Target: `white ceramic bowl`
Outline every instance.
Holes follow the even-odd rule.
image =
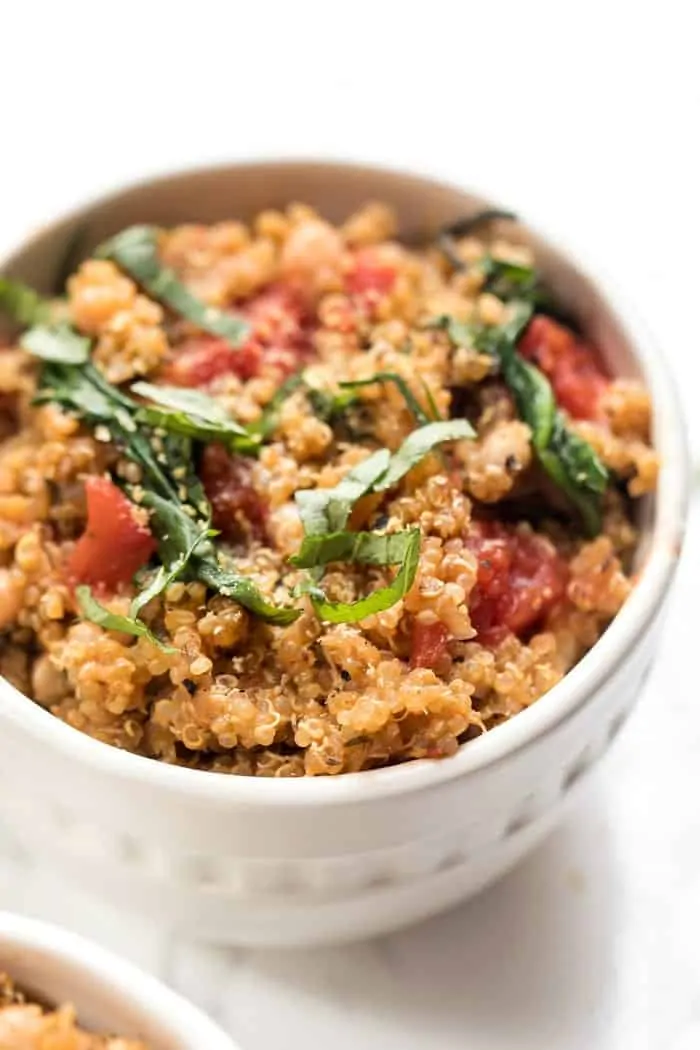
[[[0,912],[0,972],[8,972],[18,986],[37,996],[43,1002],[54,1006],[68,1002],[74,1004],[80,1024],[89,1030],[142,1039],[151,1050],[236,1050],[232,1040],[200,1011],[156,980],[125,961],[90,942],[58,927],[7,912]]]
[[[139,907],[210,939],[247,944],[320,942],[373,935],[431,914],[477,891],[509,868],[546,834],[559,816],[572,788],[603,755],[635,702],[655,652],[659,625],[681,546],[688,476],[681,415],[661,357],[637,318],[599,278],[530,228],[521,236],[536,247],[539,264],[559,300],[576,314],[589,335],[600,345],[613,373],[642,374],[654,397],[654,435],[663,463],[657,497],[645,508],[639,586],[599,643],[547,696],[506,724],[464,746],[455,757],[333,778],[264,780],[231,777],[165,765],[107,747],[67,727],[4,683],[0,695],[0,812],[28,847],[112,900]],[[291,163],[241,165],[184,173],[136,186],[104,199],[39,234],[6,261],[4,270],[48,292],[78,231],[83,249],[132,222],[172,223],[251,215],[262,208],[305,199],[336,220],[370,197],[388,200],[397,207],[404,235],[415,236],[488,203],[460,189],[402,173],[337,164]]]

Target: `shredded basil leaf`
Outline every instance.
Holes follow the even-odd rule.
[[[463,345],[465,338],[477,349],[494,357],[513,396],[519,415],[531,428],[533,448],[544,470],[578,510],[586,533],[594,537],[601,529],[601,498],[609,481],[609,473],[590,444],[569,428],[564,414],[558,409],[549,379],[534,365],[528,361],[517,351],[517,343],[530,320],[534,307],[531,301],[515,301],[511,306],[509,319],[500,326],[467,326],[448,317],[438,319],[437,324],[446,329],[454,345]]]
[[[33,355],[45,361],[71,365],[80,365],[85,363],[89,360],[90,350],[90,340],[80,335],[67,325],[57,325],[53,327],[41,325],[29,329],[22,335],[19,345]]]
[[[381,448],[348,472],[335,487],[327,489],[300,490],[295,496],[306,534],[313,535],[339,531],[343,529],[357,500],[369,492],[387,470],[391,459],[389,451]]]
[[[304,373],[300,371],[291,375],[276,392],[264,408],[259,419],[249,425],[248,430],[251,435],[258,436],[261,440],[265,440],[272,435],[278,426],[280,409],[285,401],[297,390],[305,386]]]
[[[39,324],[47,321],[50,315],[50,308],[48,302],[33,289],[19,281],[12,280],[4,277],[0,277],[0,312],[6,313],[19,325],[23,326]]]
[[[79,419],[96,429],[98,439],[102,433],[142,468],[145,484],[167,498],[176,500],[178,487],[164,465],[159,462],[152,443],[153,435],[144,427],[138,428],[135,418],[139,406],[106,380],[91,363],[78,366],[48,362],[42,372],[40,388],[35,403],[53,402],[70,411]]]
[[[355,623],[368,616],[390,608],[409,591],[414,581],[419,563],[421,544],[421,533],[419,529],[411,529],[385,537],[374,533],[360,534],[369,538],[353,549],[362,553],[364,563],[377,564],[372,555],[374,544],[388,544],[384,549],[377,548],[377,557],[386,557],[388,552],[396,563],[400,562],[400,567],[394,579],[391,583],[372,592],[363,598],[351,603],[329,601],[320,586],[314,582],[309,585],[308,592],[316,614],[321,620],[334,623]]]
[[[497,208],[488,208],[469,216],[462,217],[443,227],[441,233],[460,238],[468,236],[479,227],[498,220],[514,222],[518,222],[518,216],[511,211]]]
[[[130,614],[135,617],[147,603],[165,591],[189,566],[196,550],[208,542],[211,532],[208,521],[195,523],[189,516],[175,504],[151,492],[145,492],[141,504],[152,511],[151,524],[158,540],[158,551],[162,562],[147,584],[136,596],[131,603]]]
[[[431,418],[433,421],[437,421],[441,419],[441,415],[431,389],[425,381],[421,379],[421,384],[423,388],[425,396],[429,406]]]
[[[384,491],[393,487],[436,446],[445,442],[474,438],[475,432],[470,423],[463,419],[434,421],[413,431],[394,454],[384,475],[374,483],[372,491]]]
[[[455,270],[460,271],[466,269],[467,265],[460,255],[458,249],[457,240],[466,237],[479,227],[498,220],[517,221],[517,217],[513,212],[493,208],[483,210],[471,216],[463,217],[443,227],[438,234],[437,245]]]
[[[211,509],[194,468],[190,435],[201,438],[202,428],[178,423],[173,427],[171,417],[186,414],[167,410],[171,432],[162,437],[143,417],[144,407],[109,383],[90,362],[81,364],[50,360],[44,365],[36,403],[53,402],[74,413],[78,419],[94,428],[97,439],[113,441],[125,456],[140,466],[143,476],[138,486],[125,485],[118,476],[114,479],[133,496],[139,490],[138,503],[151,509],[153,526],[158,538],[162,567],[151,580],[145,592],[135,599],[137,610],[185,571],[221,593],[229,595],[268,622],[289,623],[299,615],[300,610],[276,606],[267,601],[250,578],[220,568],[209,528]],[[207,425],[216,426],[219,441],[224,424],[213,422]],[[194,402],[204,412],[205,404],[198,395]],[[227,418],[227,428],[238,426]],[[172,404],[174,394],[165,392]]]
[[[223,568],[211,560],[195,559],[195,571],[198,578],[212,589],[223,595],[230,597],[260,618],[269,623],[280,626],[285,626],[296,620],[301,613],[300,609],[287,606],[278,606],[264,598],[252,579],[246,576]]]
[[[344,381],[339,384],[342,389],[353,390],[379,383],[394,383],[402,395],[409,409],[418,423],[423,424],[429,423],[431,419],[419,403],[406,380],[399,373],[385,372],[379,372],[364,379]]]
[[[343,529],[356,502],[367,493],[384,491],[395,485],[436,446],[447,441],[460,440],[474,436],[473,427],[465,420],[445,420],[429,423],[413,431],[393,456],[386,449],[378,450],[348,472],[338,485],[329,489],[301,490],[295,497],[307,536],[336,532]]]
[[[243,318],[208,305],[195,297],[179,279],[174,271],[161,263],[158,255],[157,232],[153,226],[133,226],[124,230],[103,244],[96,253],[101,257],[110,259],[127,272],[154,298],[165,303],[170,308],[203,330],[223,338],[236,350],[250,334],[250,326]]]
[[[306,536],[298,553],[290,558],[290,562],[297,568],[311,568],[339,561],[383,566],[396,564],[402,561],[405,554],[406,540],[406,532],[389,533],[340,531],[321,535]]]
[[[245,427],[231,419],[220,404],[200,391],[167,386],[162,387],[144,382],[132,384],[132,392],[155,403],[157,407],[150,405],[140,408],[136,416],[137,422],[144,422],[153,427],[159,428],[206,442],[217,442],[243,452],[253,452],[259,448],[259,438],[254,438]]]
[[[538,272],[534,267],[508,260],[495,258],[486,254],[479,264],[485,277],[484,290],[493,294],[505,302],[516,300],[529,302],[541,309],[548,308],[551,302],[549,294],[543,286]]]
[[[357,396],[352,389],[344,389],[337,393],[333,393],[307,385],[306,394],[307,398],[316,416],[325,422],[332,423],[345,413],[347,409],[356,404],[358,400]],[[348,384],[341,384],[342,388]]]
[[[610,475],[589,443],[568,428],[561,413],[557,412],[554,418],[549,446],[538,453],[542,465],[552,479],[566,494],[579,511],[586,531],[591,536],[597,535],[601,528],[601,497],[607,487]]]
[[[134,636],[147,638],[150,642],[162,650],[168,652],[176,652],[177,650],[167,646],[155,636],[144,622],[132,616],[126,616],[113,613],[100,604],[94,597],[89,586],[81,585],[75,588],[76,597],[81,615],[85,619],[107,630],[114,630]]]

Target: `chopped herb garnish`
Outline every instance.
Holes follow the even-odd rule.
[[[371,492],[385,491],[395,485],[436,446],[448,441],[460,440],[474,436],[473,427],[465,420],[450,420],[429,423],[413,431],[393,456],[386,449],[378,450],[347,473],[337,486],[329,489],[302,490],[295,495],[307,536],[343,530],[355,504],[361,497]]]
[[[211,532],[208,522],[195,522],[175,504],[151,492],[145,492],[141,504],[151,510],[151,524],[158,539],[158,550],[162,563],[151,577],[148,583],[136,596],[131,603],[130,614],[135,617],[147,603],[164,592],[188,567],[196,550],[207,543]]]
[[[250,577],[220,567],[213,558],[208,559],[196,559],[196,577],[218,593],[230,597],[266,622],[280,626],[286,626],[298,618],[302,610],[289,606],[280,606],[266,600]]]
[[[382,449],[375,452],[355,467],[351,469],[335,487],[327,489],[304,490],[297,492],[295,497],[307,535],[316,535],[343,530],[355,503],[363,496],[372,490],[375,483],[386,473],[392,457],[388,450]]]
[[[379,383],[393,383],[401,393],[409,409],[418,423],[425,424],[432,420],[419,403],[408,383],[399,373],[385,372],[380,372],[364,379],[340,382],[340,387],[345,390],[353,390]]]
[[[316,416],[325,422],[332,423],[337,420],[351,407],[356,404],[358,400],[357,396],[352,389],[343,389],[335,394],[309,385],[306,390],[306,396]],[[349,384],[340,384],[344,387]]]
[[[481,226],[497,221],[518,222],[518,216],[511,211],[497,208],[488,208],[480,211],[470,216],[464,216],[443,227],[440,233],[459,238],[468,236]]]
[[[411,529],[392,534],[342,532],[323,537],[309,537],[309,547],[303,548],[293,560],[296,565],[320,566],[336,560],[359,562],[363,564],[382,565],[400,564],[399,570],[391,583],[354,602],[331,602],[318,582],[312,581],[306,588],[317,616],[322,620],[335,623],[351,623],[390,608],[410,590],[416,575],[420,555],[421,533],[419,529]]]
[[[538,272],[531,266],[504,259],[495,258],[491,255],[485,255],[479,265],[485,277],[484,290],[493,294],[506,303],[515,299],[530,302],[538,306],[545,306],[549,301],[549,297],[542,285]]]
[[[160,386],[138,381],[131,388],[132,392],[152,402],[157,406],[151,405],[140,408],[137,414],[137,421],[201,441],[217,442],[242,452],[257,451],[261,439],[251,436],[247,428],[231,419],[220,403],[200,391],[168,386]]]
[[[466,269],[467,265],[460,255],[458,249],[457,240],[468,236],[481,226],[497,220],[517,221],[517,217],[514,213],[499,209],[485,209],[471,216],[463,217],[443,227],[438,234],[437,245],[455,270],[460,271]]]
[[[21,282],[0,276],[0,312],[7,314],[19,325],[23,326],[39,324],[47,320],[50,315],[50,307],[48,302],[34,290]]]
[[[28,329],[22,336],[20,340],[21,347],[33,355],[45,361],[71,365],[78,365],[86,363],[89,359],[90,347],[90,341],[76,332],[67,325],[61,324],[52,327],[40,325]]]
[[[220,568],[216,551],[208,536],[211,510],[194,468],[190,436],[199,437],[204,423],[170,427],[171,432],[163,434],[164,424],[160,416],[156,427],[144,418],[144,407],[108,382],[91,363],[72,362],[62,348],[63,358],[47,360],[43,369],[37,403],[53,402],[58,404],[117,446],[125,457],[138,464],[142,472],[141,482],[135,487],[124,484],[119,477],[115,478],[133,499],[151,511],[151,522],[158,539],[162,567],[148,585],[146,598],[136,596],[137,611],[178,576],[186,574],[231,597],[268,622],[289,623],[299,615],[299,610],[275,605],[264,598],[251,578]],[[175,395],[165,387],[171,405],[176,398],[180,406],[194,403],[200,412],[212,410],[205,396],[179,390]],[[220,441],[224,424],[213,419],[208,425],[216,428]],[[170,420],[185,412],[163,410]],[[28,349],[35,353],[36,342],[30,339]],[[236,428],[237,424],[227,418],[227,427]],[[138,384],[141,393],[149,384]],[[61,347],[73,345],[69,339]]]
[[[86,585],[80,585],[74,590],[81,616],[85,619],[107,630],[114,630],[134,636],[147,638],[150,642],[166,652],[177,652],[172,647],[168,647],[155,636],[144,622],[131,615],[127,616],[113,613],[96,600],[92,594],[90,587]]]
[[[405,440],[397,451],[392,457],[386,472],[373,486],[373,491],[384,491],[394,486],[431,451],[439,445],[448,442],[474,438],[475,432],[470,423],[463,419],[434,421],[413,431]]]
[[[297,372],[290,376],[280,387],[264,408],[259,419],[249,425],[248,430],[251,435],[258,436],[263,440],[271,436],[278,426],[280,409],[286,400],[297,390],[305,386],[303,372]]]
[[[517,350],[517,343],[533,313],[533,303],[517,301],[511,305],[510,318],[500,326],[468,326],[449,318],[441,318],[438,323],[445,328],[454,344],[461,345],[467,341],[477,349],[493,356],[497,361],[504,379],[514,398],[519,415],[531,428],[533,447],[543,468],[579,511],[584,527],[589,535],[596,535],[601,529],[601,499],[609,480],[609,473],[590,444],[575,434],[558,408],[549,380],[536,366],[526,360]]]
[[[407,530],[395,533],[345,531],[345,527],[356,502],[365,494],[383,492],[394,486],[435,447],[445,442],[474,437],[474,432],[467,420],[448,420],[428,423],[412,432],[393,456],[386,449],[378,450],[353,469],[332,489],[319,489],[297,492],[296,499],[306,534],[299,552],[290,560],[296,567],[311,569],[311,578],[304,581],[297,590],[301,593],[308,593],[318,617],[331,622],[355,622],[371,614],[389,608],[404,595],[413,583],[420,553],[420,530]],[[392,583],[353,603],[335,603],[328,601],[319,581],[323,566],[336,561],[381,565],[400,564],[400,569]]]
[[[101,257],[110,259],[127,272],[155,299],[164,303],[171,309],[201,329],[225,339],[233,349],[238,348],[250,334],[250,326],[244,318],[208,305],[195,297],[180,280],[172,269],[161,263],[158,253],[157,230],[149,226],[134,226],[124,230],[103,244],[96,253]]]
[[[322,535],[306,536],[298,553],[290,558],[290,562],[297,568],[312,568],[340,561],[381,566],[397,564],[402,561],[405,553],[405,542],[406,536],[404,532],[390,533],[341,531]]]

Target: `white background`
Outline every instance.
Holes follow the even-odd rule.
[[[117,184],[169,167],[256,156],[327,155],[410,166],[474,186],[567,233],[607,270],[643,310],[680,379],[694,445],[700,448],[698,310],[700,295],[699,129],[700,83],[695,3],[461,2],[239,3],[25,3],[3,6],[0,55],[0,249],[59,211]],[[309,953],[224,952],[176,942],[159,930],[70,893],[0,839],[0,903],[72,924],[144,964],[218,1014],[247,1050],[327,1047],[369,1050],[696,1050],[700,1045],[700,733],[697,676],[690,657],[698,645],[692,621],[700,579],[700,523],[695,521],[660,660],[636,715],[588,796],[565,827],[515,874],[471,904],[420,928],[367,945]]]

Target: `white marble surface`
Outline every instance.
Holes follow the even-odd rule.
[[[61,209],[118,182],[170,166],[260,154],[326,154],[410,165],[475,185],[563,227],[600,260],[639,304],[657,331],[681,381],[694,444],[700,448],[697,246],[700,234],[696,132],[700,93],[692,3],[674,0],[658,5],[591,0],[585,7],[535,0],[529,4],[457,5],[439,0],[402,11],[400,24],[390,6],[356,0],[344,21],[331,23],[328,4],[261,5],[253,10],[201,0],[185,19],[169,6],[166,31],[162,6],[123,0],[116,8],[71,1],[49,6],[28,1],[4,13],[0,95],[5,99],[0,177],[0,250]],[[580,807],[542,849],[506,880],[470,904],[413,930],[367,944],[309,952],[224,951],[184,942],[60,884],[0,836],[0,904],[53,919],[97,938],[162,976],[221,1018],[245,1050],[317,1048],[387,1050],[695,1050],[700,1044],[700,734],[693,614],[700,582],[700,512],[697,508],[660,659],[639,708]]]

